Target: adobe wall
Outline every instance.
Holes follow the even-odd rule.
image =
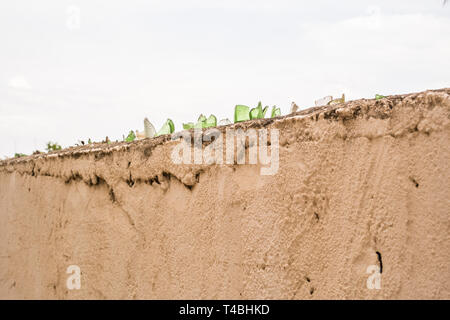
[[[232,125],[228,128],[279,130],[279,168],[275,175],[261,175],[261,164],[175,164],[170,156],[177,142],[166,136],[129,143],[98,144],[0,162],[0,299],[41,299],[342,299],[450,299],[450,243],[449,239],[450,191],[450,88],[378,100],[359,100],[332,107],[313,108],[287,116]],[[367,268],[371,265],[379,266],[382,262],[381,289],[367,289]],[[81,290],[68,290],[66,268],[75,264],[81,268]]]

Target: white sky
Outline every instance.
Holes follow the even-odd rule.
[[[244,104],[254,107],[260,99],[264,105],[278,105],[286,115],[293,100],[303,108],[313,106],[314,100],[327,95],[340,96],[344,91],[348,99],[371,98],[377,93],[392,94],[413,92],[450,86],[450,2],[443,6],[442,0],[388,1],[359,1],[231,0],[222,1],[208,0],[151,1],[137,0],[52,0],[6,0],[0,3],[0,157],[13,156],[15,152],[30,153],[35,149],[44,150],[47,140],[57,141],[64,147],[73,145],[79,140],[119,139],[131,129],[143,129],[143,119],[146,115],[158,130],[167,118],[171,118],[179,131],[183,122],[195,121],[200,113],[216,115],[219,120],[226,117],[232,120],[235,104]]]

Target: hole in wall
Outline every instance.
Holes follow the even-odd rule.
[[[110,200],[114,203],[116,202],[116,197],[113,189],[111,187],[109,191]]]
[[[132,177],[131,172],[130,171],[129,178],[130,179],[126,180],[126,181],[130,188],[131,187],[135,184],[135,182]]]
[[[417,188],[419,187],[419,183],[417,181],[414,177],[410,177],[411,182],[415,185],[416,189]]]

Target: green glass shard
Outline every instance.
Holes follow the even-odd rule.
[[[156,135],[157,136],[159,136],[173,133],[175,128],[174,125],[173,121],[171,119],[167,119],[166,123],[165,123]]]
[[[249,107],[244,105],[237,105],[235,106],[234,121],[235,123],[245,121],[250,120],[249,109]]]
[[[203,129],[205,126],[205,122],[199,121],[194,125],[194,128],[199,129]]]
[[[198,121],[194,124],[193,122],[186,123],[188,124],[183,124],[183,128],[186,130],[194,128],[199,129],[214,127],[217,125],[217,118],[213,115],[211,114],[208,119],[207,117],[202,114],[198,117]]]
[[[271,118],[272,118],[276,117],[281,116],[281,112],[280,108],[278,108],[275,106],[272,107]]]
[[[257,107],[252,109],[251,108],[250,115],[250,119],[259,119],[263,118],[263,111],[261,102],[259,102]]]
[[[183,124],[183,128],[184,130],[188,130],[194,128],[195,124],[192,122],[188,122],[190,123]]]
[[[61,146],[57,143],[56,142],[54,143],[50,141],[50,142],[47,143],[47,145],[46,149],[48,152],[52,151],[61,150]]]
[[[135,135],[134,131],[130,131],[128,135],[125,140],[127,142],[131,142],[135,140],[136,139],[136,135]]]
[[[205,116],[202,114],[201,114],[198,119],[198,122],[206,122],[207,120],[206,116]]]
[[[375,97],[376,100],[379,100],[385,98],[387,97],[379,94],[376,94]]]
[[[333,105],[343,103],[345,103],[345,94],[342,94],[342,97],[340,98],[335,99],[330,101],[329,103],[328,101],[328,105]]]
[[[213,120],[210,115],[210,118],[205,118],[207,117],[202,114],[198,117],[197,123],[193,124],[192,128],[200,129],[207,128],[209,125],[209,121],[213,121]]]
[[[15,153],[15,158],[18,158],[28,156],[26,154],[20,153]]]
[[[172,120],[170,119],[168,119],[167,122],[169,124],[170,128],[170,133],[173,133],[175,130],[175,126]]]
[[[251,109],[250,114],[250,119],[256,119],[260,118],[260,115],[262,115],[262,112],[256,108],[252,108],[254,109]]]
[[[211,114],[207,120],[205,122],[206,128],[213,127],[215,127],[217,124],[217,118],[213,115]]]

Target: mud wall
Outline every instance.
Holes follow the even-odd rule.
[[[444,89],[378,100],[360,100],[333,107],[314,108],[285,117],[242,123],[231,127],[280,129],[279,170],[275,175],[260,175],[260,164],[174,164],[170,154],[176,143],[167,136],[130,143],[100,144],[69,149],[47,155],[37,155],[0,163],[0,298],[77,299],[90,298],[149,299],[354,299],[450,298],[450,244],[449,240],[450,176],[450,89]],[[367,266],[382,264],[381,289],[367,289]],[[81,270],[81,289],[68,290],[66,267],[76,264]]]

